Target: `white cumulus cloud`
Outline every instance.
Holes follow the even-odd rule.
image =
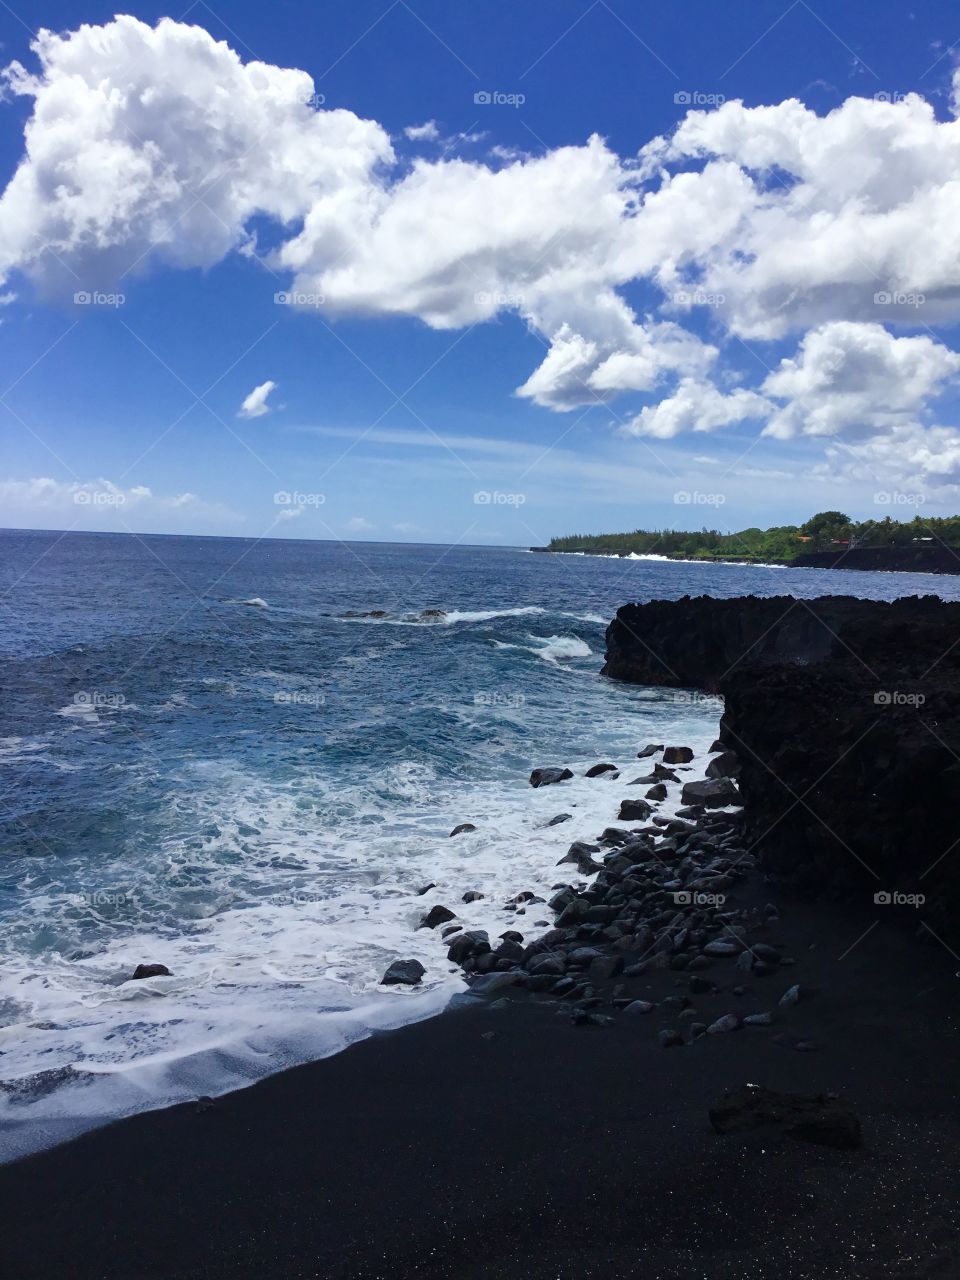
[[[257,418],[265,415],[272,411],[273,406],[268,403],[268,398],[276,388],[277,384],[272,380],[268,380],[253,389],[244,399],[238,412],[238,416],[249,419]]]
[[[255,218],[269,218],[278,230],[266,264],[326,315],[412,316],[439,330],[454,330],[512,313],[541,338],[547,352],[518,389],[519,395],[558,412],[638,393],[653,401],[631,417],[630,433],[663,438],[762,419],[771,438],[817,437],[879,452],[896,439],[906,464],[933,472],[953,443],[929,422],[931,403],[955,375],[957,356],[934,336],[896,336],[898,331],[960,323],[960,120],[938,119],[931,104],[914,94],[894,103],[853,96],[823,116],[796,99],[751,108],[738,101],[687,113],[670,136],[638,141],[636,155],[621,157],[599,136],[532,156],[494,147],[486,162],[449,155],[400,161],[382,124],[346,110],[319,110],[311,76],[302,71],[244,59],[200,27],[164,18],[154,26],[125,15],[63,34],[39,32],[28,68],[14,62],[3,74],[6,91],[33,99],[23,157],[0,199],[0,288],[22,276],[44,295],[104,288],[155,265],[208,268],[233,251],[256,255]],[[767,352],[773,373],[724,393],[731,338],[792,344],[793,356]],[[411,142],[438,140],[437,124],[430,120],[403,131]],[[640,314],[626,298],[639,283],[646,301]],[[268,392],[251,407],[265,412]]]
[[[857,437],[889,431],[914,422],[928,403],[960,369],[960,356],[928,336],[895,337],[879,324],[834,322],[807,333],[795,358],[785,360],[766,379],[762,387],[769,396],[788,402],[770,418],[764,433],[784,440],[796,435]]]

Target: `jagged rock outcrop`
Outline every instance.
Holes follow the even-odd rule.
[[[747,832],[766,869],[811,892],[924,897],[922,904],[900,901],[903,913],[911,912],[944,939],[960,937],[960,605],[922,596],[889,603],[831,597],[799,602],[791,597],[716,599],[705,597],[624,606],[608,629],[605,675],[647,685],[691,687],[722,694],[725,706],[719,741],[738,756]]]

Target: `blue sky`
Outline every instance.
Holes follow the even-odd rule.
[[[419,0],[127,7],[146,27],[115,28],[114,6],[73,1],[0,8],[3,63],[19,63],[1,105],[0,184],[19,178],[0,201],[1,309],[0,486],[6,526],[527,545],[557,534],[654,526],[739,528],[798,520],[837,505],[859,516],[959,510],[957,225],[950,204],[960,153],[952,104],[960,19],[948,4],[701,2],[672,6],[555,0],[548,4]],[[302,70],[312,81],[312,100],[278,108],[249,63]],[[63,35],[42,62],[30,45],[40,27]],[[165,17],[185,27],[155,43],[152,29]]]

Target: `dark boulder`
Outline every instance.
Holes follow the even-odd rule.
[[[680,778],[675,772],[658,763],[654,766],[653,775],[654,779],[658,781],[666,781],[679,782]]]
[[[622,956],[609,956],[601,955],[595,957],[590,963],[588,971],[588,977],[593,982],[605,981],[615,976],[623,970],[623,961]]]
[[[451,962],[459,964],[474,955],[487,953],[491,949],[487,932],[480,930],[474,930],[458,934],[452,941],[447,953],[447,957]]]
[[[705,771],[707,778],[715,779],[726,777],[738,777],[741,771],[740,759],[734,751],[724,751],[710,761]]]
[[[575,841],[570,847],[567,853],[558,861],[557,865],[562,865],[566,863],[574,863],[581,875],[588,875],[602,870],[602,866],[593,859],[592,854],[600,852],[600,846],[588,844],[581,841]]]
[[[381,980],[381,985],[418,985],[426,971],[423,965],[415,959],[394,961],[389,967]]]
[[[553,767],[541,767],[533,770],[529,779],[530,785],[536,788],[568,780],[574,776],[571,770],[567,768]]]
[[[588,778],[592,778],[613,772],[617,772],[617,766],[610,763],[598,763],[588,769],[584,776]]]
[[[859,1119],[852,1107],[830,1094],[807,1095],[778,1092],[754,1084],[725,1094],[708,1112],[714,1131],[721,1134],[738,1133],[758,1129],[770,1129],[804,1141],[840,1149],[854,1149],[862,1144],[862,1133]]]
[[[742,804],[742,799],[737,787],[728,777],[685,783],[681,795],[682,805],[703,805],[709,808]]]
[[[450,837],[453,837],[463,833],[473,832],[478,828],[473,824],[468,822],[457,825],[450,833]]]
[[[439,925],[447,923],[455,918],[455,913],[444,906],[440,905],[435,905],[421,920],[417,928],[435,928]]]
[[[663,750],[663,744],[647,744],[644,748],[637,753],[637,758],[643,759],[653,755]]]
[[[618,817],[620,821],[633,821],[644,820],[649,817],[652,812],[652,806],[646,801],[642,799],[627,799],[622,801]]]
[[[662,801],[667,799],[667,788],[665,784],[661,782],[649,788],[645,793],[645,799],[652,801]]]
[[[132,980],[139,980],[162,976],[171,976],[170,970],[163,964],[154,963],[152,964],[138,964],[132,976]]]
[[[692,749],[688,747],[666,747],[663,753],[663,764],[686,764],[691,762],[694,757],[694,753]]]
[[[485,895],[478,891],[468,891],[463,894],[461,901],[464,903],[469,903],[483,899]]]

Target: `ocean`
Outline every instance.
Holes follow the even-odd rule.
[[[417,927],[428,908],[442,902],[470,927],[537,935],[550,921],[545,902],[514,902],[525,891],[542,900],[570,871],[555,866],[573,840],[590,839],[611,823],[641,766],[635,754],[648,741],[692,746],[700,776],[723,706],[698,692],[624,686],[600,678],[606,625],[623,602],[688,595],[854,594],[878,600],[919,593],[960,599],[960,578],[540,555],[517,549],[0,531],[0,854],[0,1158],[8,1159],[130,1112],[240,1087],[285,1067],[334,1053],[371,1032],[434,1015],[465,987],[436,931]],[[383,988],[382,973],[397,958],[418,958],[428,971],[420,988]],[[573,769],[573,781],[533,790],[527,780],[532,767],[555,764]],[[582,777],[589,765],[608,760],[621,766],[620,779]],[[131,981],[140,963],[165,965],[170,976]],[[477,830],[451,838],[451,829],[467,821]]]

